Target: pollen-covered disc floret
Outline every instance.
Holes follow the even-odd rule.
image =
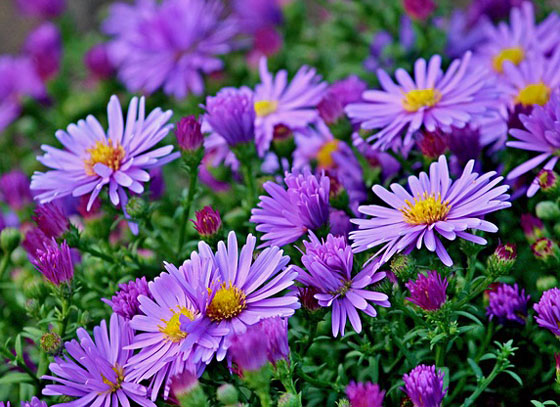
[[[247,307],[246,300],[246,296],[241,289],[234,286],[230,283],[223,283],[213,290],[211,291],[212,299],[206,310],[206,315],[214,322],[218,322],[224,320],[229,320],[237,316]]]
[[[499,229],[493,224],[482,218],[487,214],[511,206],[507,193],[508,186],[497,186],[504,177],[495,177],[496,173],[492,172],[480,175],[473,171],[474,160],[468,162],[460,178],[455,181],[451,181],[445,156],[441,156],[437,162],[431,164],[429,174],[422,172],[419,177],[411,176],[408,180],[409,191],[398,184],[391,184],[390,191],[379,185],[373,186],[373,192],[390,207],[371,205],[358,207],[360,212],[373,217],[372,219],[353,219],[359,230],[350,233],[350,237],[353,241],[352,247],[356,253],[373,248],[379,248],[373,257],[380,255],[382,263],[386,261],[394,254],[401,252],[407,253],[424,245],[428,250],[436,253],[443,263],[449,266],[453,263],[438,235],[448,240],[454,240],[458,237],[480,244],[486,244],[486,240],[479,236],[466,232],[467,229],[495,232]]]

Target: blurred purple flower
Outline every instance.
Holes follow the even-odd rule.
[[[496,288],[489,292],[489,303],[486,312],[490,320],[497,319],[499,323],[503,324],[508,321],[513,321],[521,324],[525,324],[525,320],[527,316],[527,306],[530,296],[526,295],[524,288],[520,291],[517,284],[513,285],[501,283]]]
[[[20,170],[13,170],[0,176],[0,191],[2,199],[14,210],[19,210],[31,202],[32,198],[30,188],[30,181],[28,176]]]
[[[108,79],[113,75],[115,70],[109,58],[107,43],[99,43],[90,48],[84,57],[84,64],[92,75],[97,79],[103,80]]]
[[[59,237],[68,230],[70,224],[62,209],[58,203],[49,202],[45,204],[41,204],[36,207],[33,218],[39,228],[47,237],[52,238],[52,237],[57,238]]]
[[[63,13],[66,7],[65,0],[17,0],[17,4],[21,12],[26,15],[30,16],[43,18],[47,19],[56,17]]]
[[[537,313],[535,317],[538,325],[549,330],[558,337],[560,337],[560,288],[553,288],[544,292],[538,303],[533,306],[534,309]]]
[[[47,22],[41,25],[30,33],[27,38],[23,50],[24,54],[30,57],[34,64],[36,70],[43,81],[47,81],[57,74],[59,70],[62,57],[62,41],[60,33],[57,27],[53,23]]]
[[[346,388],[346,394],[350,402],[350,407],[382,407],[385,391],[381,391],[378,385],[370,382],[357,382],[351,381]]]

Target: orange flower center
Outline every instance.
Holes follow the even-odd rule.
[[[217,290],[211,302],[207,308],[206,313],[213,322],[218,322],[224,320],[231,319],[239,315],[246,307],[246,296],[244,292],[230,283],[229,284],[223,283]]]
[[[94,175],[96,174],[93,168],[96,164],[100,163],[105,165],[115,171],[119,169],[122,161],[125,156],[125,151],[123,147],[117,144],[113,145],[113,144],[110,138],[107,143],[99,141],[91,148],[86,150],[90,154],[90,158],[85,161],[85,170],[87,175]]]

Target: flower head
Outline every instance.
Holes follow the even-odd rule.
[[[56,136],[66,149],[62,150],[46,145],[42,146],[45,154],[37,158],[41,163],[53,169],[45,173],[37,172],[32,176],[31,189],[37,192],[35,198],[42,204],[64,196],[80,196],[91,193],[87,208],[88,212],[104,186],[108,186],[110,201],[115,205],[121,205],[124,210],[128,201],[126,189],[138,194],[144,191],[143,183],[150,180],[150,175],[146,170],[162,165],[178,157],[179,153],[172,153],[172,145],[151,149],[164,138],[173,126],[167,123],[172,114],[172,111],[163,112],[158,108],[145,117],[145,99],[132,98],[125,124],[119,100],[113,95],[108,105],[108,130],[105,132],[98,121],[92,116],[75,124],[68,125],[67,132],[61,130],[57,131]],[[130,224],[133,232],[137,232],[137,225]]]
[[[424,20],[432,14],[436,7],[436,5],[433,0],[403,0],[403,5],[406,12],[412,18],[420,20]]]
[[[54,18],[61,14],[65,9],[66,5],[64,0],[17,0],[17,4],[20,10],[23,14],[36,17],[47,18]]]
[[[533,307],[537,314],[535,318],[539,326],[549,330],[558,337],[560,337],[560,289],[555,287],[544,292],[539,302],[533,306]]]
[[[411,371],[403,376],[405,387],[401,388],[408,396],[412,401],[415,407],[441,407],[442,401],[448,389],[443,390],[443,385],[444,373],[433,365],[429,366],[423,364],[416,367]]]
[[[317,107],[321,117],[326,123],[335,123],[344,113],[344,108],[349,104],[361,101],[362,93],[367,89],[367,84],[355,75],[351,75],[330,85],[318,106]]]
[[[41,25],[29,34],[24,46],[24,53],[30,57],[41,79],[45,81],[53,77],[59,70],[62,54],[62,42],[60,33],[57,27],[53,23],[47,22]]]
[[[69,356],[57,357],[48,367],[54,376],[43,376],[42,379],[57,382],[57,384],[47,384],[43,391],[43,395],[77,397],[71,404],[77,407],[88,407],[92,405],[110,405],[114,407],[126,407],[130,405],[129,399],[144,407],[156,407],[146,396],[147,392],[145,387],[132,381],[129,375],[130,369],[127,365],[133,351],[128,349],[133,337],[133,332],[128,323],[116,314],[112,314],[110,321],[109,329],[104,319],[93,331],[93,339],[82,327],[77,330],[78,341],[72,340],[64,345]]]
[[[453,262],[436,233],[449,240],[453,240],[457,237],[479,244],[486,244],[486,240],[479,236],[466,232],[467,229],[496,232],[498,227],[483,218],[485,214],[510,207],[509,196],[506,192],[510,186],[497,186],[504,177],[494,177],[497,173],[491,172],[481,175],[473,172],[474,160],[468,162],[460,178],[453,182],[450,178],[445,156],[441,156],[438,161],[431,164],[429,174],[422,172],[419,178],[411,176],[408,180],[410,192],[398,184],[391,184],[391,192],[379,185],[373,186],[373,192],[392,208],[375,205],[360,206],[359,211],[364,214],[373,216],[373,219],[353,219],[360,229],[349,234],[353,244],[354,251],[359,252],[383,245],[375,255],[382,254],[382,263],[391,258],[393,254],[401,252],[407,253],[424,245],[430,252],[435,252],[445,265],[450,266]]]
[[[57,238],[67,231],[70,225],[68,220],[59,204],[51,202],[42,205],[40,204],[36,207],[33,219],[39,228],[48,237],[53,237]]]
[[[38,399],[37,397],[33,397],[30,401],[22,401],[21,403],[21,407],[48,407],[47,403]]]
[[[240,23],[241,29],[245,32],[254,34],[266,28],[280,25],[283,21],[283,15],[281,7],[281,1],[277,0],[233,0],[232,2],[234,10]]]
[[[199,95],[204,91],[204,75],[221,69],[223,64],[219,56],[229,52],[233,49],[232,39],[239,29],[233,19],[226,16],[224,6],[220,0],[167,0],[157,3],[152,0],[146,0],[130,5],[122,3],[114,4],[103,26],[104,31],[113,37],[108,45],[111,61],[117,68],[119,77],[131,92],[143,91],[150,93],[162,88],[165,93],[183,100],[190,92]]]
[[[131,380],[139,381],[151,379],[150,393],[151,399],[155,401],[162,385],[164,389],[163,394],[164,399],[168,399],[172,377],[187,371],[198,372],[201,363],[209,363],[218,347],[220,338],[219,332],[211,329],[207,330],[196,345],[184,350],[183,345],[189,336],[181,327],[181,317],[193,320],[202,318],[200,304],[191,300],[189,294],[183,284],[178,278],[178,271],[174,268],[172,273],[164,272],[148,284],[149,295],[140,294],[137,298],[140,312],[131,319],[130,325],[137,333],[128,348],[141,350],[129,359]],[[169,265],[165,267],[169,270]]]
[[[196,220],[191,220],[193,223],[196,231],[203,237],[208,237],[216,235],[222,227],[222,223],[220,213],[216,210],[209,206],[205,206],[202,210],[195,212]]]
[[[214,96],[208,96],[206,99],[206,113],[204,117],[205,124],[202,129],[211,131],[215,137],[223,139],[230,147],[251,142],[255,137],[255,110],[253,104],[253,94],[251,90],[245,86],[239,89],[233,88],[223,88]]]
[[[362,93],[363,103],[350,104],[345,109],[348,116],[365,130],[382,129],[366,138],[368,142],[373,142],[373,148],[384,150],[389,148],[398,149],[410,146],[414,133],[423,127],[430,132],[440,130],[446,133],[451,133],[453,128],[463,128],[470,122],[481,119],[485,115],[499,108],[496,91],[491,88],[484,69],[471,63],[471,54],[467,52],[462,59],[453,61],[444,75],[441,66],[441,56],[435,55],[427,62],[423,59],[416,60],[414,71],[414,81],[403,68],[396,71],[397,85],[384,70],[378,70],[378,78],[384,90],[369,90]],[[402,130],[406,130],[405,138],[401,138]]]
[[[509,179],[514,179],[530,171],[544,163],[546,163],[541,167],[545,170],[552,170],[555,166],[559,159],[558,152],[560,148],[560,127],[557,122],[560,121],[560,89],[552,93],[550,100],[543,106],[534,106],[530,115],[519,114],[519,119],[526,129],[511,129],[510,134],[514,137],[515,141],[509,141],[505,144],[509,147],[537,153],[539,154],[512,170],[507,177]],[[532,197],[541,187],[537,176],[531,184],[527,191],[527,196]]]
[[[293,291],[283,292],[292,287],[298,273],[289,265],[289,258],[277,247],[265,248],[255,259],[253,255],[257,239],[250,234],[245,244],[239,252],[236,234],[231,231],[228,236],[227,245],[223,242],[218,242],[216,254],[205,242],[199,242],[198,252],[191,253],[191,257],[178,269],[169,264],[165,267],[181,281],[182,286],[189,292],[190,298],[197,303],[201,310],[201,318],[190,319],[183,315],[180,319],[181,330],[187,333],[187,340],[182,346],[183,350],[188,349],[199,342],[209,329],[219,331],[224,337],[217,355],[218,360],[222,360],[229,345],[229,336],[242,333],[250,326],[254,325],[264,318],[275,317],[290,317],[299,306],[297,297]]]
[[[448,284],[447,279],[443,277],[443,281],[438,271],[430,271],[426,274],[419,274],[419,275],[416,281],[409,281],[406,285],[410,292],[410,296],[407,300],[422,308],[422,309],[431,311],[439,309],[446,302],[446,291]]]
[[[350,407],[382,407],[383,399],[386,391],[381,391],[378,385],[370,382],[357,382],[351,381],[346,388],[346,393],[350,403]]]
[[[4,174],[0,178],[0,191],[2,200],[8,204],[12,209],[17,210],[21,209],[26,205],[32,201],[31,193],[29,188],[30,184],[29,177],[21,171],[17,170],[14,170]]]
[[[93,76],[98,79],[108,79],[113,75],[114,71],[114,67],[111,62],[109,58],[107,46],[106,44],[101,43],[95,45],[88,50],[84,58],[84,63],[85,65]]]
[[[286,173],[284,180],[287,188],[270,181],[265,183],[263,187],[270,196],[261,196],[257,208],[252,209],[252,214],[250,221],[257,224],[256,230],[264,233],[262,240],[264,241],[263,245],[276,245],[280,247],[298,240],[302,236],[309,230],[316,231],[328,223],[329,215],[329,203],[330,183],[329,178],[323,175],[318,176],[312,175],[309,170],[302,173]]]
[[[374,267],[367,267],[353,277],[352,273],[354,262],[352,251],[344,237],[335,237],[329,234],[325,240],[320,241],[315,235],[311,233],[308,241],[304,241],[305,251],[301,259],[306,270],[299,269],[298,282],[317,291],[315,297],[321,307],[332,307],[332,330],[333,336],[344,335],[347,319],[349,319],[352,326],[357,333],[361,333],[362,325],[358,312],[359,310],[372,317],[376,317],[377,313],[372,303],[383,307],[390,306],[387,295],[382,293],[367,290],[367,287],[385,278],[385,272],[376,272]]]
[[[527,238],[532,241],[542,236],[544,225],[540,219],[530,214],[526,213],[521,215],[520,223],[524,233]]]
[[[57,286],[63,283],[68,283],[73,279],[74,271],[73,263],[71,258],[70,249],[65,241],[59,246],[53,238],[52,242],[45,241],[42,248],[37,250],[34,255],[34,259],[32,260],[38,271],[42,273],[46,279]]]
[[[179,147],[184,151],[196,151],[202,146],[204,139],[201,129],[201,123],[193,115],[184,117],[177,123],[177,127],[175,133]]]
[[[525,295],[525,290],[523,289],[519,291],[518,285],[499,284],[496,288],[489,293],[489,304],[487,308],[487,314],[490,320],[496,319],[503,324],[508,321],[513,321],[524,325],[527,314],[527,306],[530,296]]]
[[[545,260],[554,254],[554,245],[553,241],[545,237],[543,237],[538,239],[531,245],[531,249],[534,255],[539,259]]]
[[[292,80],[288,85],[287,74],[286,70],[281,70],[274,76],[268,70],[266,59],[262,57],[259,68],[261,83],[256,86],[254,97],[254,109],[256,113],[255,127],[257,151],[262,156],[268,149],[273,138],[275,125],[283,125],[291,129],[303,128],[316,121],[319,117],[317,106],[321,100],[327,88],[327,84],[321,81],[321,77],[317,75],[315,69],[305,66],[299,69]]]
[[[111,306],[114,312],[118,314],[127,320],[131,319],[136,315],[140,314],[140,302],[138,298],[141,295],[145,296],[151,299],[153,299],[151,294],[148,288],[148,284],[145,277],[142,277],[128,282],[119,284],[119,289],[111,299],[112,300],[102,299],[105,303]]]

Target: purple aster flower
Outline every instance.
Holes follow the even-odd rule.
[[[353,226],[351,222],[349,217],[344,210],[335,209],[331,209],[329,217],[330,233],[334,236],[342,236],[346,238],[348,237],[349,233],[353,230]]]
[[[146,170],[163,165],[177,158],[181,153],[172,153],[173,146],[169,145],[150,150],[164,138],[173,126],[167,123],[172,114],[171,110],[164,112],[158,108],[145,117],[145,99],[131,98],[125,125],[120,103],[116,96],[112,96],[108,106],[108,131],[104,131],[100,123],[92,116],[68,126],[67,132],[60,130],[56,132],[56,136],[66,149],[62,150],[46,145],[41,146],[45,153],[37,159],[43,164],[54,169],[45,173],[35,172],[31,182],[31,189],[37,191],[35,199],[42,203],[50,202],[54,199],[71,195],[76,197],[91,193],[87,209],[89,211],[103,187],[107,185],[110,199],[114,206],[120,204],[128,218],[125,209],[128,199],[125,188],[139,195],[144,191],[143,183],[150,180],[150,175]],[[137,233],[137,225],[129,222],[132,232]]]
[[[175,132],[178,144],[181,150],[186,151],[196,151],[202,146],[204,139],[201,129],[201,124],[195,116],[191,115],[182,118],[177,124],[177,127]]]
[[[0,131],[13,122],[20,115],[22,98],[29,96],[38,99],[46,97],[46,91],[43,83],[41,79],[38,75],[32,62],[28,57],[22,57],[0,56]]]
[[[279,0],[233,0],[232,4],[242,30],[245,32],[253,34],[265,28],[282,24],[283,20],[283,15],[280,2]]]
[[[498,21],[507,18],[514,7],[520,7],[525,0],[473,0],[468,9],[468,13],[469,21],[475,22],[485,16],[494,21]],[[516,25],[520,22],[516,21]]]
[[[193,222],[195,230],[203,237],[208,237],[216,235],[222,227],[222,223],[221,219],[220,214],[217,210],[215,210],[210,206],[205,206],[202,210],[195,212],[196,220],[190,220]]]
[[[297,280],[305,286],[317,290],[315,297],[321,307],[332,307],[332,333],[334,337],[344,336],[347,318],[356,332],[361,333],[362,325],[358,312],[359,310],[372,317],[376,316],[377,312],[371,303],[384,307],[390,307],[387,294],[366,290],[368,286],[382,280],[385,276],[385,272],[376,272],[374,267],[367,267],[356,275],[352,276],[354,262],[351,248],[344,237],[335,237],[331,234],[321,241],[311,232],[308,241],[304,241],[305,251],[301,260],[307,270],[300,269]]]
[[[50,79],[59,71],[62,54],[62,41],[60,33],[57,27],[53,23],[47,22],[41,25],[30,33],[27,38],[24,47],[23,52],[31,58],[39,75],[43,81]]]
[[[128,323],[116,314],[112,314],[109,329],[104,319],[93,331],[93,338],[82,328],[77,329],[77,336],[79,341],[73,340],[64,344],[69,356],[55,357],[55,361],[49,365],[49,369],[55,376],[43,376],[42,380],[51,380],[59,384],[48,384],[43,390],[43,395],[77,397],[73,402],[56,404],[52,407],[71,405],[77,407],[89,407],[95,405],[117,407],[128,407],[130,403],[129,399],[143,407],[156,407],[146,396],[147,392],[145,387],[132,381],[129,375],[131,369],[126,367],[133,352],[127,348],[132,342],[133,332]]]
[[[19,170],[14,170],[4,174],[0,178],[0,191],[2,199],[14,210],[19,210],[21,209],[32,201],[29,178],[26,174]]]
[[[130,326],[136,330],[136,334],[128,349],[139,349],[139,353],[131,357],[126,366],[130,367],[129,378],[137,382],[150,379],[149,387],[151,399],[155,401],[162,385],[164,386],[163,397],[168,399],[172,377],[187,370],[197,373],[201,367],[201,363],[209,363],[218,347],[223,333],[216,329],[208,329],[196,345],[185,349],[183,346],[188,335],[181,327],[181,315],[190,320],[202,319],[200,304],[191,300],[188,292],[183,283],[184,277],[176,278],[182,272],[170,265],[166,265],[167,270],[172,273],[163,272],[148,284],[150,296],[139,294],[138,298],[140,312],[131,319]],[[206,263],[199,267],[209,267],[208,261]]]
[[[131,92],[142,91],[151,93],[160,88],[167,94],[183,100],[190,92],[199,95],[204,91],[204,75],[222,69],[223,64],[219,56],[230,52],[233,48],[232,39],[239,29],[233,19],[225,16],[225,8],[220,0],[167,0],[157,3],[153,0],[138,1],[134,4],[115,3],[110,10],[110,14],[103,26],[104,31],[114,37],[108,44],[111,61],[117,68],[119,77]]]
[[[401,388],[408,396],[412,401],[415,407],[441,407],[442,401],[448,389],[443,390],[443,385],[444,373],[433,365],[429,366],[423,364],[416,367],[409,373],[403,376],[405,387]]]
[[[533,306],[534,310],[538,313],[535,318],[539,326],[549,330],[558,337],[560,337],[560,288],[553,288],[544,292],[539,302]]]
[[[0,407],[11,407],[11,405],[9,401],[5,402],[4,401],[0,401]]]
[[[357,382],[351,381],[346,388],[346,394],[350,402],[350,407],[382,407],[385,391],[381,391],[378,385],[370,382]]]
[[[410,296],[405,299],[425,310],[431,311],[439,309],[446,302],[446,291],[448,284],[446,277],[442,279],[437,271],[433,270],[434,271],[428,271],[427,274],[419,274],[416,281],[409,281],[406,285],[410,292]]]
[[[102,301],[111,306],[114,312],[128,320],[132,319],[136,315],[140,314],[140,302],[138,298],[141,294],[153,300],[153,298],[148,288],[148,284],[145,277],[142,277],[128,282],[119,284],[119,289],[111,299],[109,300],[102,298]]]
[[[268,70],[266,59],[262,57],[259,68],[261,83],[256,86],[254,97],[254,108],[256,115],[255,125],[257,152],[262,156],[267,151],[273,138],[275,125],[283,125],[291,129],[305,127],[319,119],[319,114],[316,108],[323,96],[328,86],[326,82],[322,82],[320,76],[316,74],[316,70],[307,66],[301,67],[289,84],[286,71],[282,70],[273,76]]]
[[[36,17],[47,18],[54,18],[58,16],[65,11],[66,4],[65,6],[65,0],[17,0],[17,4],[20,10],[23,14]]]
[[[52,240],[48,238],[42,230],[36,227],[29,230],[25,235],[25,237],[22,243],[22,247],[26,250],[30,259],[34,259],[38,250],[43,250],[45,243],[50,244],[52,243]]]
[[[317,107],[322,119],[327,123],[335,123],[340,117],[344,115],[344,108],[349,104],[361,101],[361,95],[367,88],[367,84],[355,75],[351,75],[346,78],[335,82],[331,85],[329,87],[323,98]]]
[[[201,308],[201,318],[190,319],[184,315],[180,317],[181,329],[188,334],[181,348],[185,351],[199,343],[207,336],[208,330],[218,330],[224,335],[223,340],[216,356],[219,361],[225,357],[231,335],[243,333],[250,326],[254,325],[265,318],[276,317],[289,318],[300,306],[295,291],[287,290],[293,286],[297,273],[292,266],[288,266],[290,259],[277,247],[266,248],[255,257],[254,253],[256,238],[249,234],[246,243],[239,252],[235,232],[229,232],[227,246],[223,241],[218,243],[216,254],[205,242],[199,242],[198,252],[192,252],[190,259],[186,260],[179,269],[170,264],[166,265],[167,270],[178,277],[184,289],[188,291],[190,296]]]
[[[438,129],[449,134],[454,127],[462,128],[470,122],[498,108],[497,94],[491,87],[484,69],[471,63],[471,55],[469,51],[462,59],[453,61],[444,75],[441,66],[441,57],[437,55],[433,56],[428,63],[423,59],[416,60],[414,70],[415,80],[403,69],[396,70],[397,85],[384,70],[378,70],[378,78],[384,90],[367,90],[362,96],[365,102],[347,105],[346,113],[365,130],[382,129],[366,138],[368,142],[374,142],[373,147],[381,150],[405,148],[412,143],[413,134],[422,127],[432,133]],[[402,130],[406,130],[406,135],[401,139]]]
[[[446,158],[442,155],[438,161],[431,164],[429,174],[422,172],[419,177],[413,176],[408,178],[409,192],[397,183],[391,185],[391,192],[380,185],[375,185],[372,190],[378,197],[392,207],[390,208],[374,205],[361,206],[358,211],[374,219],[354,219],[353,222],[358,225],[359,230],[351,232],[350,237],[353,241],[354,252],[361,252],[380,245],[384,245],[373,257],[383,253],[381,262],[386,262],[393,254],[401,252],[410,253],[415,247],[421,248],[424,244],[429,251],[435,252],[445,265],[450,266],[454,263],[436,233],[449,240],[454,240],[458,237],[482,245],[488,243],[482,237],[466,232],[467,229],[496,232],[497,226],[483,219],[484,215],[499,210],[510,207],[509,196],[505,193],[510,187],[506,185],[498,186],[503,177],[495,177],[495,171],[481,175],[473,172],[474,160],[469,161],[465,167],[461,177],[454,182],[450,178]]]
[[[62,209],[58,203],[50,202],[43,205],[37,205],[33,219],[41,230],[49,238],[53,237],[58,238],[65,232],[68,230],[70,224]]]
[[[416,35],[414,31],[413,21],[406,15],[402,15],[400,19],[399,26],[399,41],[401,46],[407,51],[411,49],[414,45],[416,41]]]
[[[70,249],[65,241],[59,245],[57,244],[55,239],[53,237],[52,242],[43,242],[43,247],[35,251],[33,262],[38,271],[40,271],[46,279],[57,286],[63,283],[69,283],[73,279],[74,269],[70,251]]]
[[[308,169],[302,173],[286,173],[284,180],[287,188],[270,181],[266,182],[263,187],[270,196],[260,196],[260,201],[257,208],[253,208],[250,221],[257,224],[256,230],[263,233],[263,246],[275,245],[280,247],[296,241],[310,230],[315,231],[328,224],[329,214],[329,204],[330,182],[329,178],[323,175],[318,176],[312,175]]]
[[[543,167],[546,170],[552,170],[558,161],[557,151],[560,147],[560,91],[554,91],[549,102],[543,106],[535,106],[530,115],[519,114],[519,119],[526,129],[511,129],[510,133],[516,140],[505,143],[509,147],[539,153],[539,154],[512,170],[507,177],[509,179],[515,179],[539,166],[546,161]],[[536,176],[527,191],[527,196],[533,197],[540,188],[537,177]]]
[[[47,403],[38,399],[37,397],[33,397],[30,401],[22,401],[21,403],[21,407],[48,407]]]
[[[288,327],[287,319],[276,317],[263,319],[255,325],[249,326],[245,332],[241,334],[232,335],[230,347],[228,349],[228,356],[237,366],[242,371],[257,371],[268,362],[275,364],[279,360],[288,358],[289,350],[287,331]]]
[[[525,1],[520,7],[511,9],[510,24],[502,22],[495,26],[487,22],[483,27],[485,38],[483,44],[478,47],[475,54],[477,61],[486,66],[497,74],[504,74],[504,63],[507,61],[518,66],[522,61],[530,59],[539,54],[545,54],[553,50],[558,41],[557,37],[554,33],[560,28],[560,18],[554,13],[550,15],[548,19],[537,25],[535,19],[533,4]]]
[[[412,18],[419,20],[425,20],[435,11],[436,5],[433,0],[402,0],[403,6],[407,14]]]
[[[205,131],[209,131],[214,134],[209,137],[218,137],[224,140],[227,145],[231,147],[241,144],[247,143],[255,139],[255,112],[253,104],[253,93],[248,87],[243,87],[239,89],[233,88],[224,88],[218,92],[216,96],[211,96],[207,97],[206,102],[203,129]]]
[[[392,36],[386,30],[381,30],[374,35],[369,47],[369,55],[364,62],[364,68],[368,71],[375,72],[379,69],[389,69],[393,64],[393,60],[386,52],[388,48],[393,42]]]
[[[109,57],[107,44],[100,43],[102,44],[97,44],[90,48],[84,57],[84,63],[87,68],[92,75],[97,79],[101,79],[101,80],[110,78],[113,74],[115,69],[110,60]]]
[[[489,23],[486,17],[482,16],[475,24],[471,24],[468,20],[468,17],[463,10],[457,9],[452,13],[446,26],[447,36],[446,54],[453,58],[456,58],[461,56],[467,51],[474,49],[486,40],[485,29],[487,24]]]
[[[525,290],[523,289],[519,291],[518,285],[499,284],[496,288],[489,293],[489,303],[486,312],[490,320],[497,319],[502,324],[508,321],[514,321],[524,325],[527,314],[527,306],[530,296],[525,295]]]

